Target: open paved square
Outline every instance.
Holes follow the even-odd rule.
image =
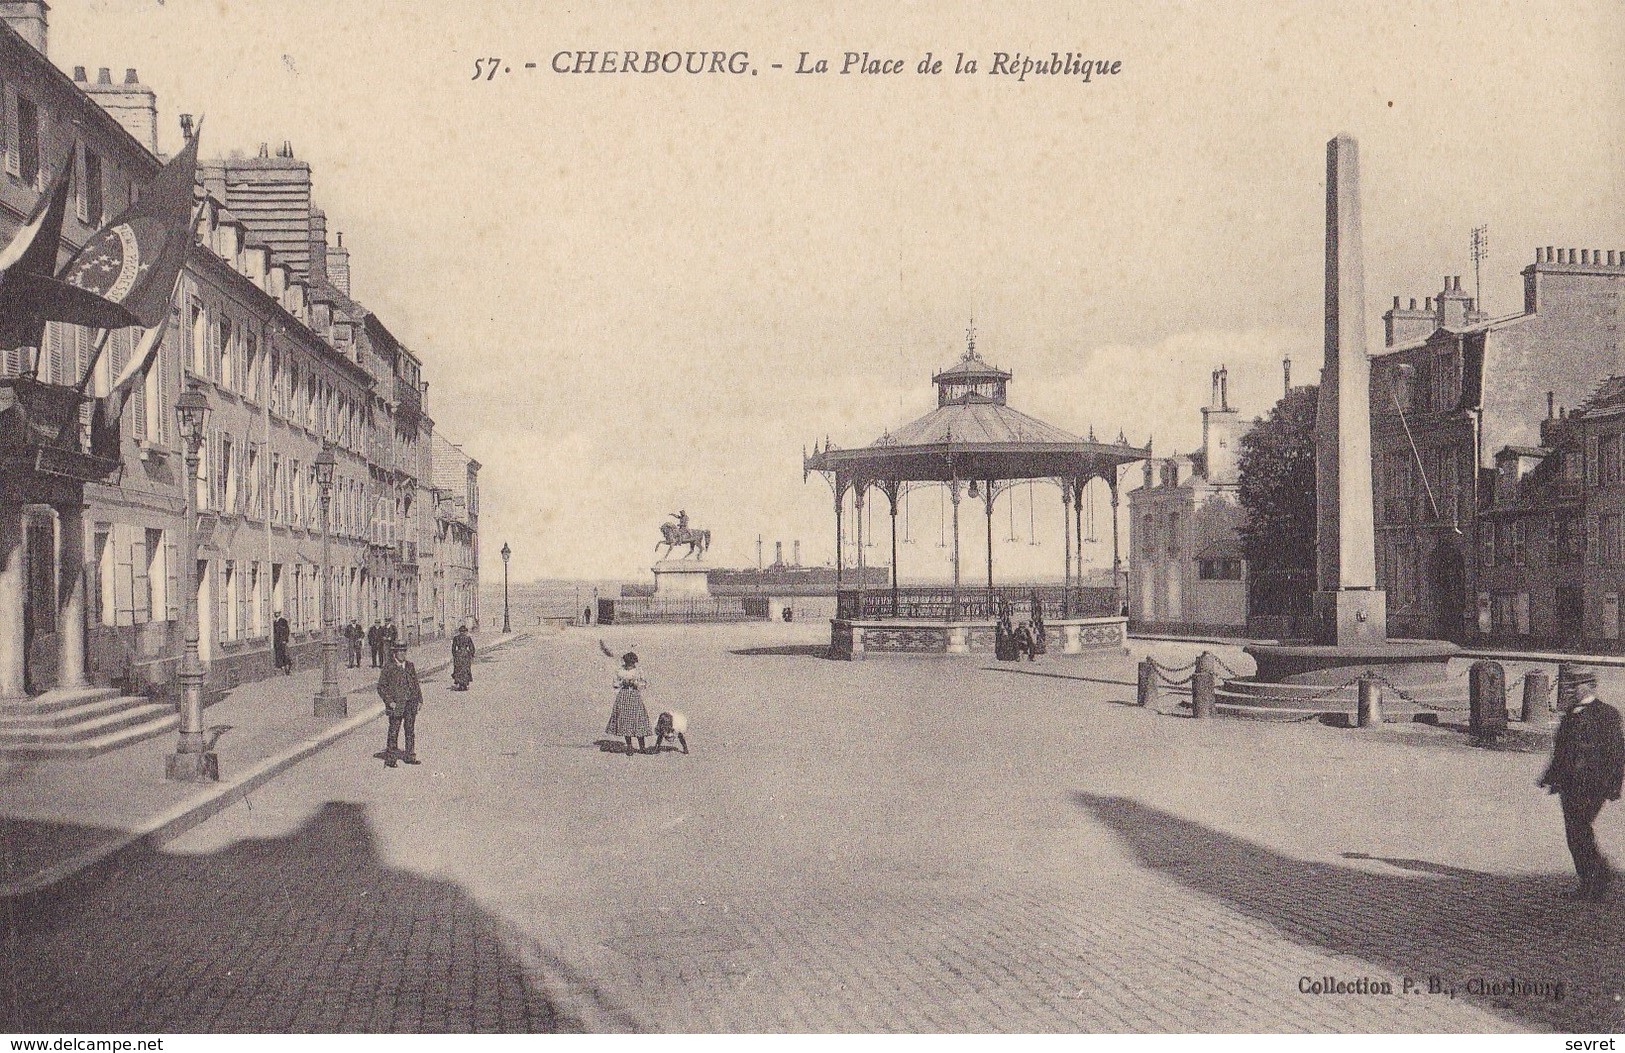
[[[1571,880],[1556,801],[1534,788],[1545,757],[1305,725],[1190,720],[1167,698],[1160,713],[1133,707],[1133,659],[1012,666],[976,659],[823,660],[827,626],[756,625],[603,629],[609,647],[640,651],[651,717],[669,705],[689,714],[691,754],[630,755],[604,747],[613,667],[591,629],[540,638],[479,661],[473,691],[452,694],[442,674],[426,684],[417,767],[383,768],[381,721],[319,753],[166,848],[87,883],[40,916],[15,919],[1,994],[9,1030],[137,1031],[524,1030],[746,1031],[1610,1031],[1622,1026],[1622,900],[1580,905],[1559,898]],[[1625,809],[1612,805],[1597,825],[1605,851],[1625,845]],[[1171,663],[1196,648],[1138,643]]]

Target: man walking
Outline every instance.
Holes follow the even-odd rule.
[[[386,617],[381,630],[381,644],[382,652],[386,655],[392,650],[399,639],[398,631],[392,618]]]
[[[1593,824],[1606,800],[1620,800],[1625,770],[1625,743],[1619,711],[1596,698],[1596,673],[1587,669],[1571,674],[1572,695],[1556,732],[1552,760],[1538,783],[1560,797],[1566,836],[1580,882],[1575,897],[1601,900],[1613,876],[1596,843]]]
[[[288,675],[292,673],[292,662],[289,650],[291,634],[289,622],[282,612],[278,610],[273,622],[273,655],[275,668]]]
[[[421,763],[415,755],[415,719],[422,702],[421,688],[413,663],[405,660],[406,644],[395,644],[390,650],[376,688],[385,706],[388,722],[388,729],[384,758],[386,767],[396,768],[398,759],[412,765]],[[401,752],[397,747],[403,726],[405,751]]]
[[[376,619],[367,631],[366,636],[373,668],[381,668],[383,664],[382,643],[382,626]]]

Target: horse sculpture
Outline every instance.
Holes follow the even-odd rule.
[[[688,545],[688,550],[682,558],[702,558],[709,547],[711,533],[706,529],[695,529],[682,527],[674,523],[667,523],[660,526],[663,540],[655,545],[657,552],[663,545],[666,549],[665,558],[669,558],[675,546]]]

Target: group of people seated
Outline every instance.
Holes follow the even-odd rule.
[[[1046,632],[1044,623],[1042,603],[1035,594],[1031,600],[1031,621],[1025,620],[1013,625],[1013,612],[1008,600],[1000,600],[998,617],[995,626],[995,658],[1001,661],[1018,661],[1024,656],[1031,662],[1039,655],[1046,653]]]

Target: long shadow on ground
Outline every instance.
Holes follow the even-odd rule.
[[[332,803],[287,837],[242,842],[218,852],[194,857],[147,851],[85,881],[44,907],[28,911],[6,903],[0,963],[0,1030],[15,1032],[151,1033],[240,1032],[522,1032],[583,1030],[583,1022],[559,1008],[561,991],[592,1008],[610,1029],[638,1030],[638,1021],[571,968],[482,908],[456,884],[421,877],[382,862],[361,805]]]
[[[1566,876],[1505,877],[1411,859],[1382,860],[1404,872],[1390,875],[1297,860],[1130,799],[1077,793],[1076,800],[1117,834],[1145,866],[1271,926],[1301,945],[1364,959],[1400,975],[1420,979],[1435,975],[1457,988],[1457,995],[1526,1029],[1589,1033],[1620,1031],[1625,1015],[1616,999],[1625,988],[1625,959],[1619,949],[1625,936],[1625,904],[1617,894],[1605,904],[1566,901],[1560,894],[1573,882]],[[1467,984],[1475,978],[1503,983],[1510,978],[1545,986],[1546,994],[1504,997],[1469,992]],[[1349,858],[1383,858],[1348,851]]]

